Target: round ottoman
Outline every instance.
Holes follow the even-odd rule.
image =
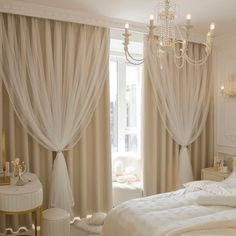
[[[43,213],[43,236],[69,236],[70,234],[70,216],[68,212],[62,209],[56,208],[52,208],[45,210]]]

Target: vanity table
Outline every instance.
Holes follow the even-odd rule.
[[[43,190],[42,185],[38,178],[35,174],[29,173],[25,173],[23,177],[24,181],[26,182],[24,186],[16,186],[17,178],[11,178],[11,184],[4,186],[0,186],[0,212],[6,215],[15,215],[22,214],[33,213],[35,225],[35,236],[37,236],[37,224],[41,225],[41,219],[38,218],[38,210],[40,213],[40,218],[41,218],[41,207],[43,200]],[[19,234],[14,234],[17,235]]]

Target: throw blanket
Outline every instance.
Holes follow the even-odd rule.
[[[174,192],[161,194],[140,199],[137,199],[123,203],[111,211],[105,221],[103,232],[103,236],[159,236],[163,235],[167,236],[188,235],[215,235],[225,235],[236,235],[236,208],[221,206],[207,206],[199,205],[195,202],[200,196],[210,194],[203,191],[193,192],[187,192],[183,189]]]

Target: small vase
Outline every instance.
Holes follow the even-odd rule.
[[[14,169],[14,177],[18,177],[19,175],[19,169],[17,165]]]
[[[17,186],[23,186],[25,184],[20,174],[19,177],[16,183]]]

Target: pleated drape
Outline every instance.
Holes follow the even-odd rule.
[[[75,200],[74,215],[82,217],[93,212],[100,211],[107,211],[111,209],[112,203],[112,198],[110,146],[109,117],[109,89],[108,82],[106,82],[103,89],[99,102],[88,127],[84,130],[80,140],[72,150],[64,152],[65,158],[67,163],[68,171]],[[4,128],[6,132],[7,158],[10,161],[18,157],[25,161],[30,171],[37,174],[43,184],[44,196],[43,208],[47,209],[51,177],[53,158],[52,152],[47,150],[36,142],[26,131],[22,126],[14,112],[7,93],[1,80],[0,82],[0,128]],[[19,226],[26,226],[30,229],[32,222],[30,215],[15,217],[5,217],[1,214],[0,219],[0,232],[3,232],[6,223],[7,227],[11,227],[16,231]]]
[[[52,173],[52,179],[50,187],[50,197],[49,206],[65,209],[73,215],[74,200],[63,152],[70,150],[76,145],[91,119],[101,95],[105,81],[108,80],[109,48],[109,29],[105,28],[79,24],[8,14],[0,14],[0,76],[3,81],[15,111],[21,123],[31,136],[39,143],[49,150],[57,152]]]
[[[177,175],[178,177],[179,155],[179,146],[170,136],[163,123],[159,112],[157,108],[156,102],[151,82],[146,69],[144,71],[144,79],[143,94],[144,98],[143,107],[142,129],[143,137],[143,146],[142,153],[144,165],[144,189],[145,195],[150,195],[163,192],[175,190],[177,188],[178,182]],[[212,166],[214,157],[214,130],[213,97],[212,95],[210,108],[206,124],[201,134],[195,142],[191,144],[189,148],[191,156],[191,160],[193,171],[194,179],[200,179],[201,173],[201,169],[207,166]]]
[[[190,154],[188,147],[197,139],[205,126],[207,117],[209,110],[210,100],[212,92],[212,75],[211,56],[202,66],[194,66],[189,63],[185,63],[183,68],[180,69],[176,67],[175,56],[171,51],[164,53],[159,57],[153,56],[153,51],[159,50],[148,41],[145,41],[145,50],[144,50],[146,57],[145,66],[148,71],[156,101],[157,106],[166,128],[173,139],[181,146],[179,156],[179,171],[178,175],[179,186],[186,182],[193,180],[193,175],[191,163]],[[199,61],[205,54],[205,48],[203,45],[195,43],[188,43],[188,53],[189,57]]]

